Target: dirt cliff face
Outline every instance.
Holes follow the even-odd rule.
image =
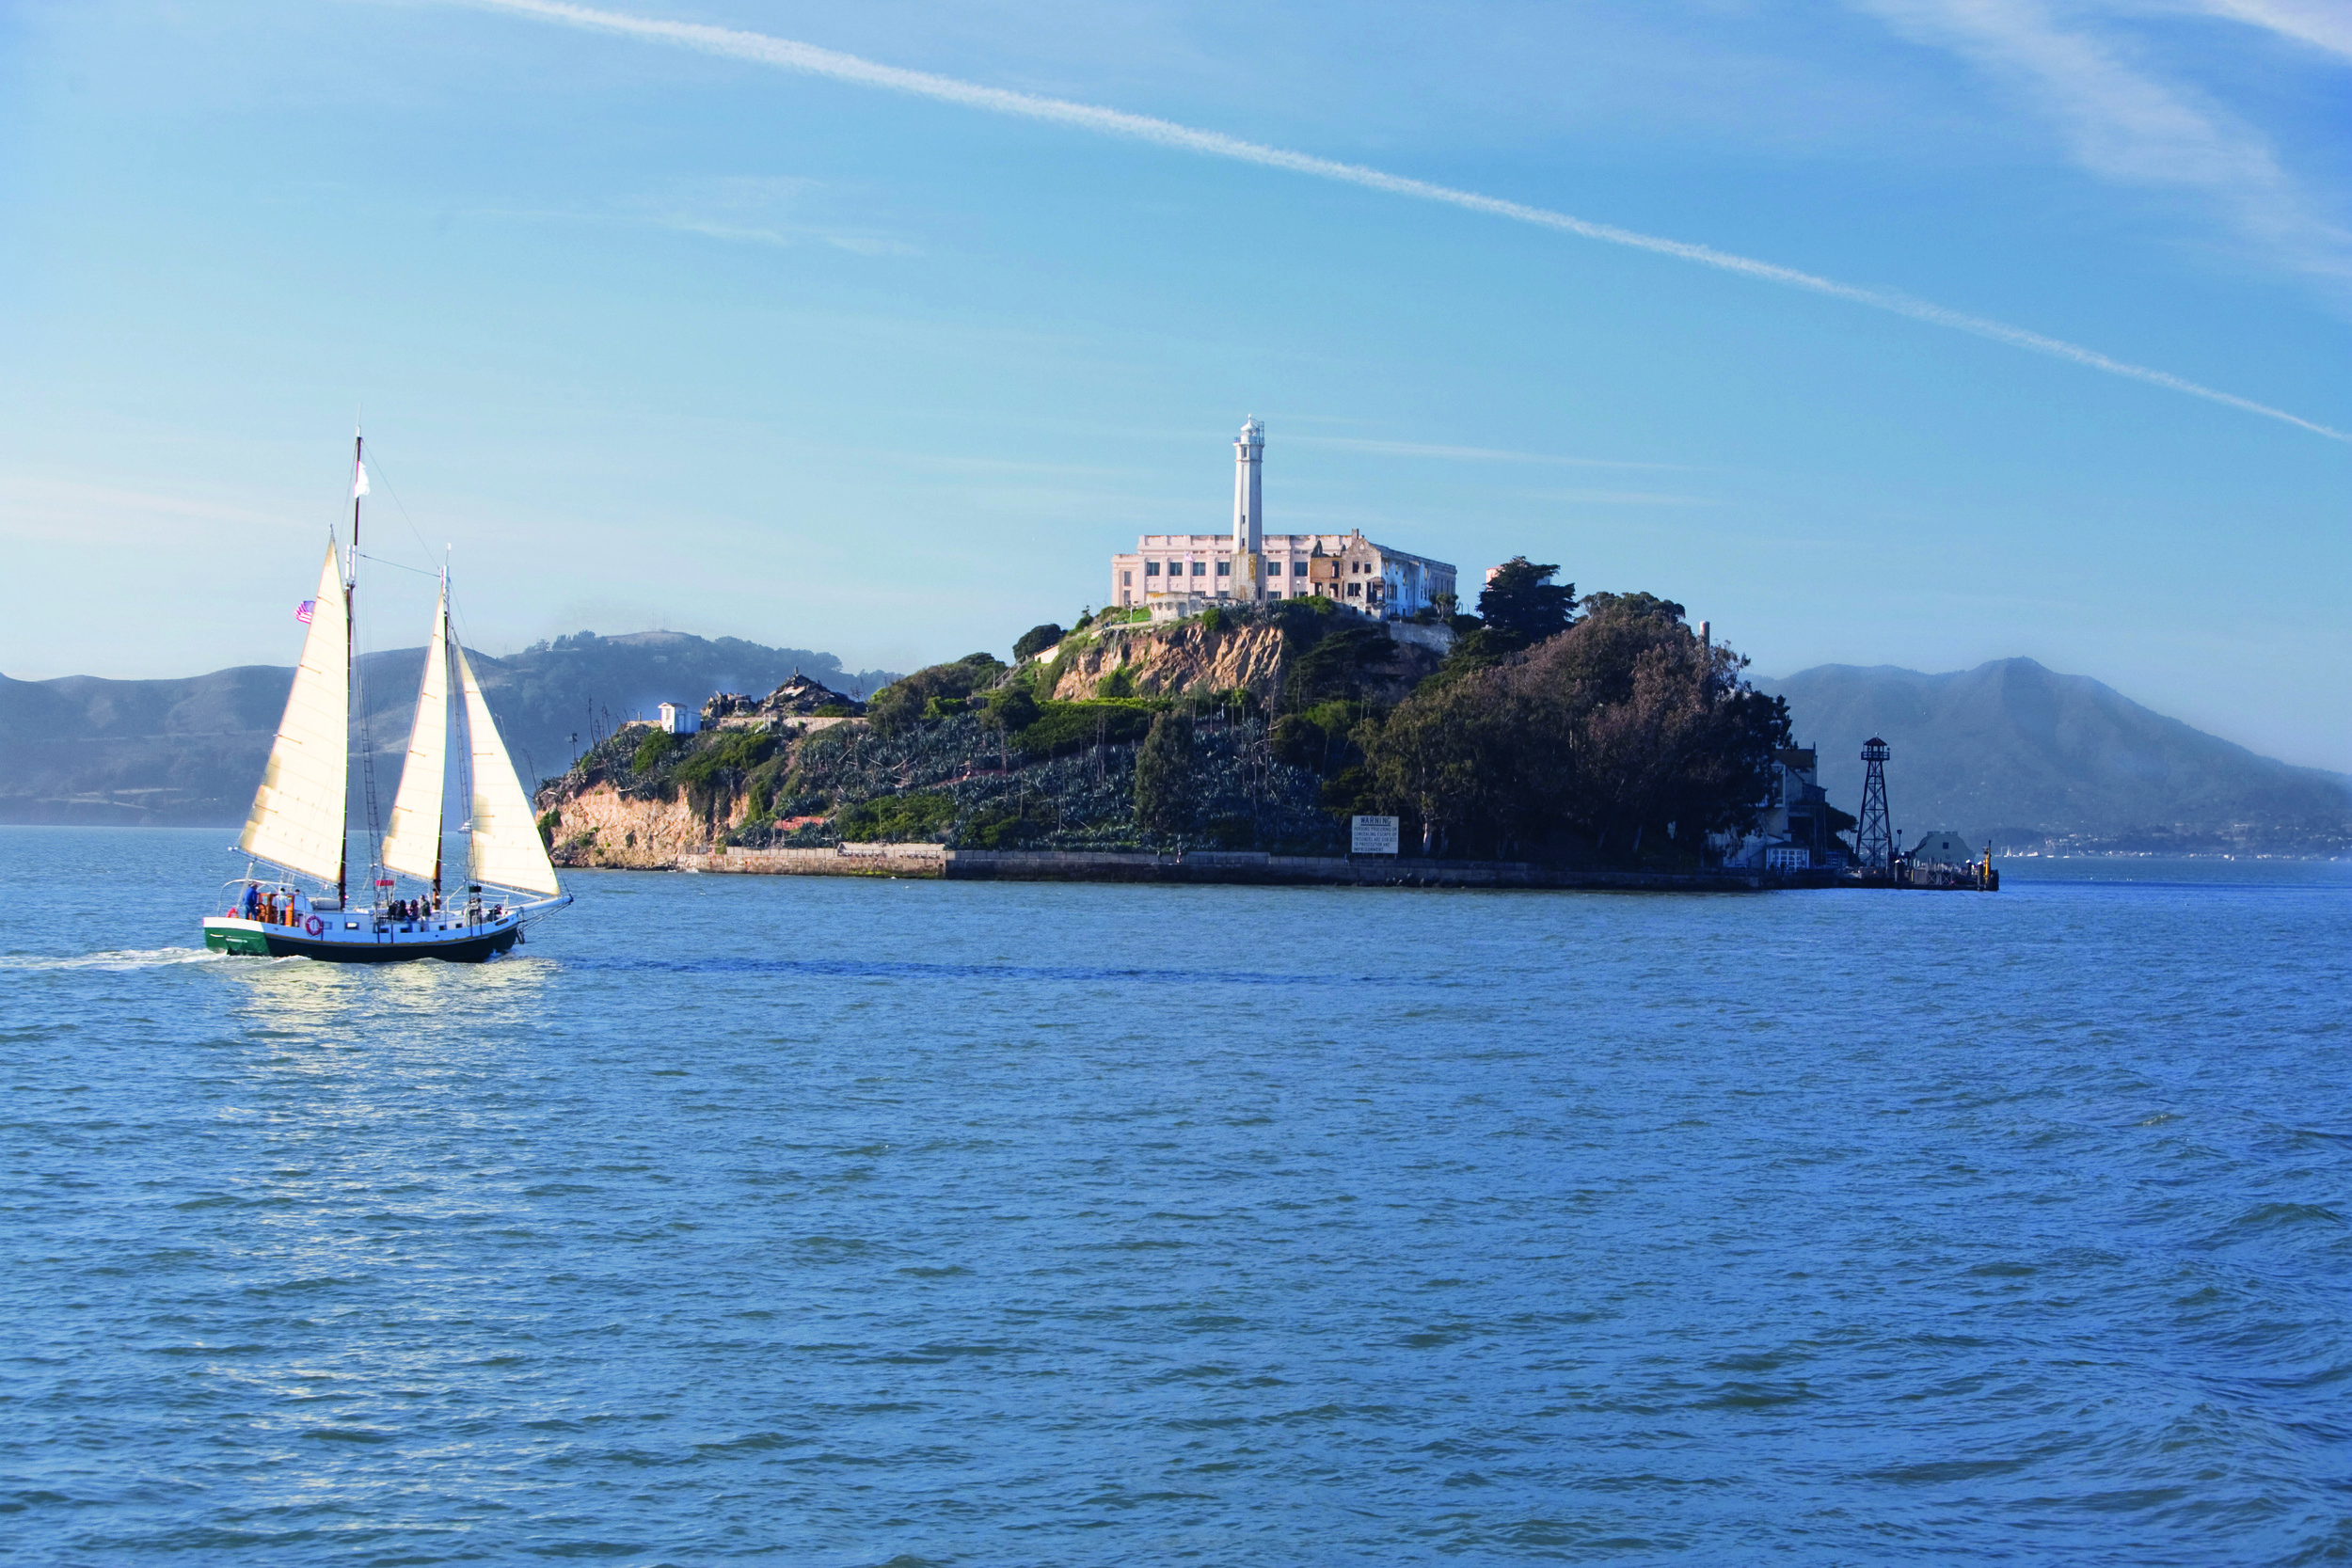
[[[1279,629],[1265,626],[1234,626],[1209,632],[1196,621],[1168,627],[1109,633],[1080,647],[1068,657],[1054,689],[1040,695],[1055,700],[1081,700],[1096,696],[1096,682],[1122,665],[1128,669],[1137,695],[1173,694],[1194,689],[1225,690],[1245,686],[1263,699],[1278,690],[1282,662],[1282,641]]]
[[[634,799],[622,796],[610,783],[599,783],[577,793],[566,793],[551,802],[544,797],[539,805],[559,815],[552,832],[553,859],[563,866],[656,869],[671,867],[681,854],[708,851],[714,837],[713,826],[722,832],[742,821],[749,803],[740,797],[730,799],[709,815],[695,808],[683,789],[670,800]]]

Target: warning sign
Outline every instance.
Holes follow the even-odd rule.
[[[1359,815],[1352,816],[1351,853],[1359,855],[1397,855],[1399,851],[1399,818],[1394,816],[1374,816]]]

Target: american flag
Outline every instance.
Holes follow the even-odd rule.
[[[304,600],[294,611],[294,617],[298,622],[308,625],[313,621],[316,600]]]

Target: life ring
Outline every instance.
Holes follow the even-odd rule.
[[[320,936],[325,928],[325,923],[320,916],[313,914],[308,918],[304,927],[307,934],[314,938]]]

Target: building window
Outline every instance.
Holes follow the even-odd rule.
[[[1206,562],[1195,561],[1190,563],[1190,575],[1194,577],[1200,577],[1206,575]]]
[[[1132,586],[1133,574],[1131,570],[1122,570],[1120,577],[1122,587]]]
[[[1346,585],[1347,596],[1358,597],[1361,595],[1361,584],[1352,582]]]
[[[1151,561],[1146,562],[1144,567],[1146,578],[1161,575],[1161,563],[1156,561]]]
[[[1307,562],[1303,561],[1293,561],[1291,569],[1292,577],[1301,577],[1306,575],[1308,569]]]
[[[1231,576],[1232,562],[1225,560],[1219,560],[1216,563],[1216,575],[1221,578]]]

